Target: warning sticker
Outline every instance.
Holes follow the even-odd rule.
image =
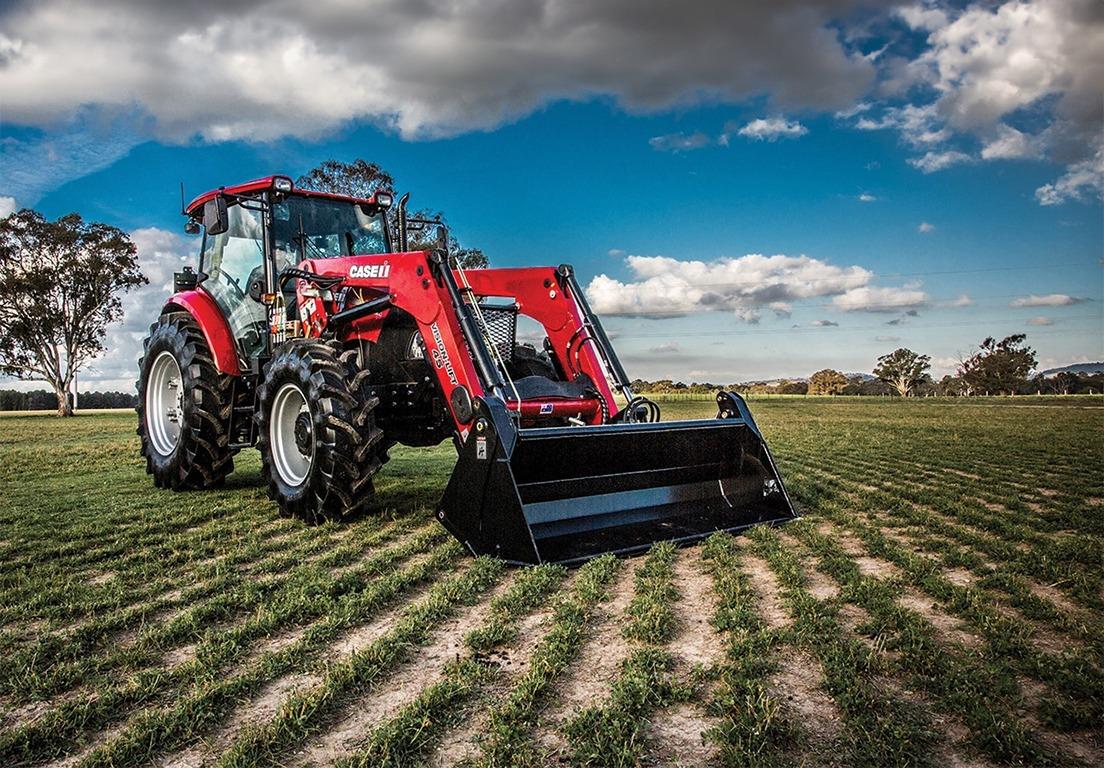
[[[487,438],[483,437],[476,437],[476,458],[479,460],[487,460]]]

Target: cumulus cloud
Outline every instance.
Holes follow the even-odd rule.
[[[17,210],[16,198],[9,196],[0,196],[0,218],[5,218],[13,213]]]
[[[927,174],[939,171],[952,166],[969,162],[973,159],[965,153],[953,150],[946,151],[930,151],[918,158],[911,158],[906,162]]]
[[[700,131],[689,134],[678,133],[654,137],[649,140],[650,147],[659,151],[682,152],[707,147],[711,142],[710,137]]]
[[[898,12],[912,28],[928,33],[928,48],[907,65],[903,85],[920,84],[936,93],[936,100],[924,106],[935,127],[982,141],[982,160],[1046,156],[1068,166],[1066,176],[1036,191],[1040,204],[1053,204],[1104,192],[1099,156],[1104,142],[1100,129],[1104,116],[1104,105],[1100,98],[1100,83],[1104,81],[1104,13],[1098,0],[1010,0],[999,5],[975,3],[951,18],[941,9],[916,5]],[[1033,109],[1045,121],[1043,129],[1031,136],[1007,124],[1006,120]],[[919,167],[926,172],[943,151]]]
[[[974,303],[969,295],[965,294],[961,294],[959,297],[949,303],[949,306],[958,308],[970,306]]]
[[[148,334],[148,327],[157,317],[165,301],[172,294],[173,274],[185,265],[195,265],[198,246],[196,240],[158,228],[145,228],[132,231],[129,236],[137,247],[139,264],[149,283],[122,296],[124,315],[120,322],[108,326],[105,342],[106,352],[94,362],[82,379],[87,383],[95,382],[94,389],[120,389],[130,392],[137,376],[137,361],[142,352],[142,341]]]
[[[1104,147],[1095,156],[1070,166],[1065,174],[1053,183],[1044,185],[1036,190],[1035,195],[1039,203],[1047,206],[1060,204],[1069,200],[1083,200],[1092,195],[1104,198]]]
[[[703,311],[718,310],[732,312],[737,319],[749,323],[759,322],[763,308],[774,312],[777,317],[789,317],[793,303],[808,299],[833,297],[833,307],[847,311],[894,311],[921,306],[927,301],[926,293],[915,287],[900,288],[873,286],[874,273],[860,266],[841,267],[806,256],[748,254],[741,257],[727,257],[709,261],[691,260],[685,261],[663,256],[629,256],[625,261],[634,278],[626,283],[601,273],[588,284],[586,292],[596,312],[604,315],[653,318],[680,316]]]
[[[1049,326],[1054,324],[1053,320],[1044,316],[1038,316],[1030,318],[1026,321],[1028,325],[1037,326]]]
[[[868,285],[851,289],[833,299],[833,305],[843,311],[893,312],[905,309],[913,309],[927,305],[928,295],[918,288],[912,287],[899,288]]]
[[[664,355],[677,354],[681,351],[680,346],[677,342],[669,341],[670,342],[665,342],[649,349],[652,354]]]
[[[935,230],[935,226],[927,221],[922,221],[917,227],[917,231],[923,234],[928,234]]]
[[[859,195],[857,199],[861,202],[873,202],[878,200],[877,197],[869,193],[864,192]]]
[[[933,104],[925,105],[914,105],[910,104],[900,107],[887,107],[879,117],[863,117],[854,124],[856,129],[869,131],[891,129],[898,131],[906,142],[913,147],[925,147],[942,142],[950,138],[951,132],[940,125],[941,121]]]
[[[1088,299],[1075,297],[1065,294],[1054,293],[1046,295],[1031,295],[1014,299],[1010,304],[1011,307],[1019,308],[1026,307],[1041,307],[1068,306],[1086,302]]]
[[[854,102],[873,80],[873,65],[843,44],[831,23],[859,3],[855,0],[789,0],[753,5],[715,0],[690,12],[673,3],[576,2],[565,0],[513,3],[491,0],[428,4],[383,0],[369,8],[342,0],[218,2],[159,3],[119,0],[77,5],[62,0],[17,4],[4,11],[0,76],[7,122],[42,125],[62,119],[84,104],[139,106],[151,117],[158,137],[182,141],[198,134],[208,140],[265,140],[285,135],[312,136],[354,119],[370,119],[409,137],[444,135],[460,131],[490,128],[525,115],[552,99],[609,96],[630,111],[647,111],[702,102],[737,101],[762,93],[776,106],[839,110]]]
[[[811,322],[810,325],[813,327],[838,327],[840,323],[825,319],[818,319]]]
[[[987,142],[981,151],[981,159],[1033,159],[1041,157],[1043,146],[1039,137],[1026,134],[1008,125],[1002,124],[997,127],[995,136]]]
[[[739,135],[758,141],[768,141],[772,142],[782,138],[796,138],[808,133],[808,129],[798,121],[789,121],[780,116],[775,117],[754,119],[736,131]]]

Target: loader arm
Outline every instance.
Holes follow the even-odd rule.
[[[614,395],[614,386],[631,399],[626,376],[597,318],[591,312],[568,266],[459,271],[449,268],[444,253],[428,251],[303,262],[302,269],[324,275],[328,290],[300,279],[300,306],[312,334],[330,333],[343,340],[377,342],[386,331],[388,314],[402,310],[414,320],[456,431],[459,459],[436,511],[439,521],[475,554],[491,554],[516,563],[579,562],[606,552],[626,553],[645,549],[657,540],[693,541],[720,530],[738,530],[755,524],[784,522],[796,517],[769,451],[743,400],[733,392],[718,394],[718,418],[658,423],[625,423]],[[501,343],[492,340],[484,299],[506,296],[514,310],[540,323],[563,381],[543,383],[510,376]]]

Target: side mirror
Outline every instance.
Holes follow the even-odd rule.
[[[184,232],[189,235],[200,235],[201,229],[199,222],[192,218],[189,218],[184,225]]]
[[[218,235],[226,232],[229,227],[229,220],[227,203],[225,197],[219,195],[204,204],[203,222],[207,235]]]

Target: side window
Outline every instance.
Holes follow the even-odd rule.
[[[208,276],[202,287],[212,295],[222,308],[231,330],[245,354],[249,357],[262,351],[265,345],[266,315],[264,306],[247,296],[251,274],[263,272],[264,228],[260,212],[233,205],[228,208],[229,226],[226,232],[205,238],[202,263],[202,269]]]

